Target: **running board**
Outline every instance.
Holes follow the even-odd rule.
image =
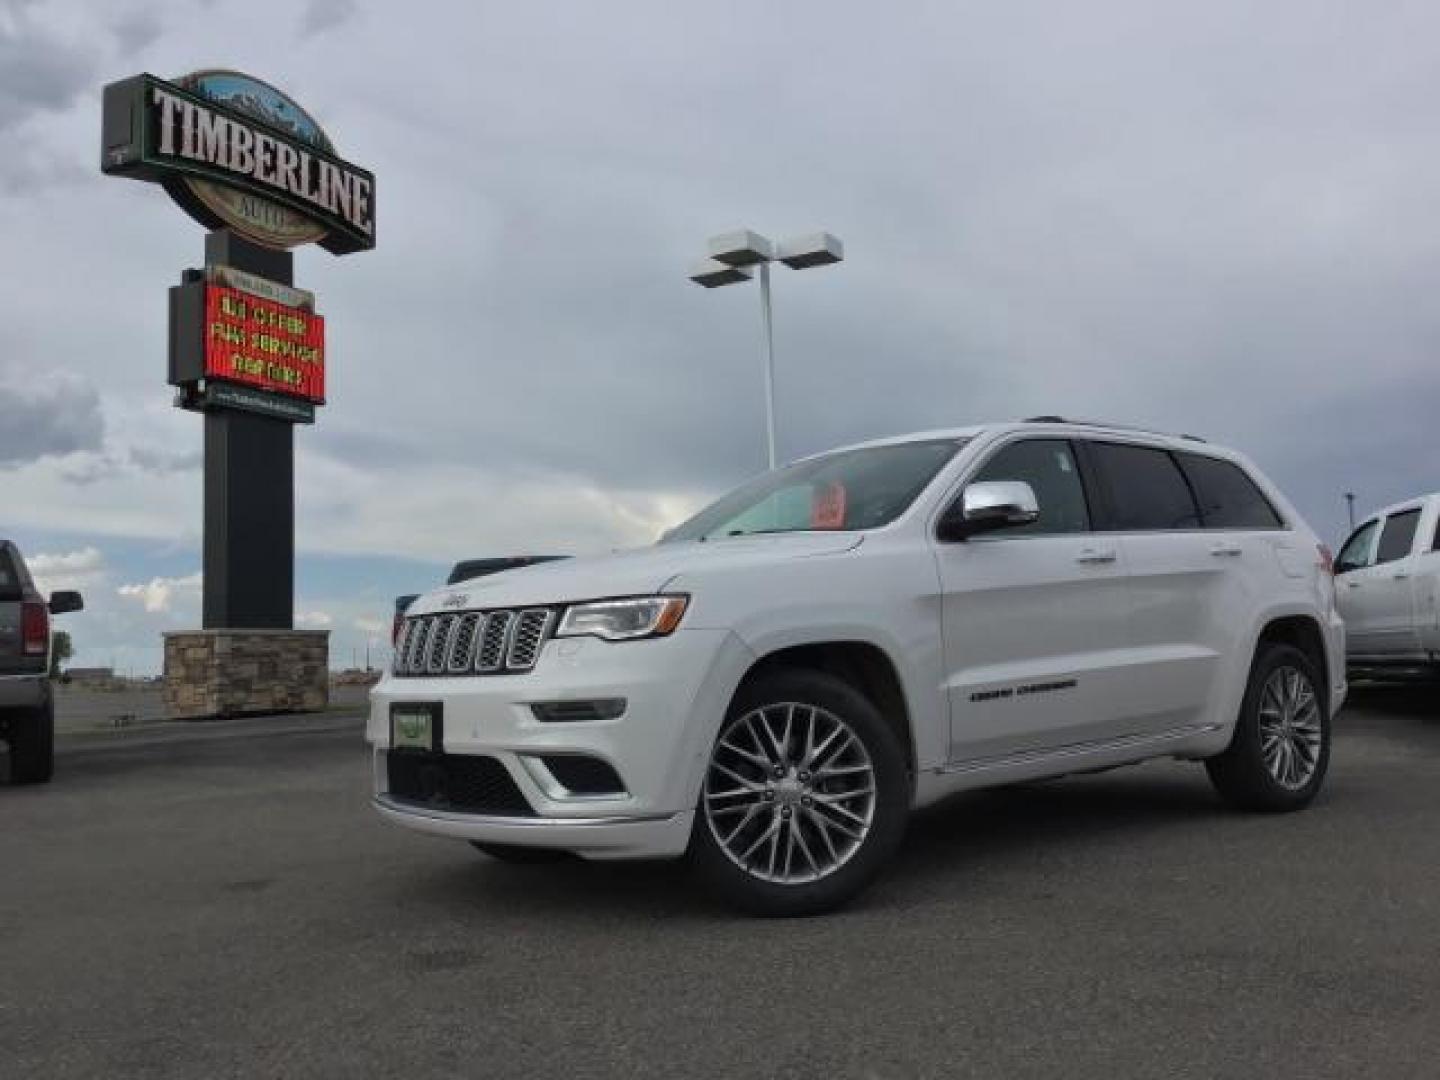
[[[1213,733],[1221,729],[1221,724],[1207,724],[1179,728],[1156,734],[1133,735],[1105,741],[1073,744],[1057,748],[1041,749],[947,764],[933,770],[936,775],[951,775],[1016,767],[1050,761],[1060,761],[1150,746],[1158,746],[1195,736]]]

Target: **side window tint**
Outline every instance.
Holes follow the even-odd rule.
[[[21,598],[18,576],[16,574],[10,558],[4,550],[0,548],[0,601],[13,601]]]
[[[1397,560],[1410,554],[1420,512],[1419,508],[1394,514],[1387,518],[1379,540],[1375,562],[1379,564]]]
[[[1091,450],[1110,496],[1112,520],[1105,522],[1105,528],[1118,531],[1182,530],[1199,528],[1200,519],[1188,485],[1177,464],[1167,451],[1149,447],[1107,443],[1092,443]]]
[[[1335,564],[1335,571],[1337,575],[1371,565],[1374,552],[1374,543],[1379,531],[1379,521],[1373,520],[1361,525],[1349,538],[1342,547]]]
[[[1212,529],[1267,529],[1282,527],[1282,521],[1261,490],[1240,467],[1231,462],[1202,455],[1181,453],[1177,456],[1198,500],[1204,527]]]
[[[986,462],[970,482],[1001,481],[1022,481],[1029,484],[1036,495],[1041,517],[1034,523],[995,531],[992,535],[1073,533],[1088,531],[1090,525],[1084,490],[1070,445],[1066,440],[1036,439],[1013,443],[1004,447]]]

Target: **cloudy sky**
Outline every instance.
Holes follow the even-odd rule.
[[[337,666],[384,637],[392,594],[429,587],[457,557],[532,551],[583,552],[639,543],[765,463],[757,298],[752,286],[707,292],[684,278],[708,235],[743,225],[777,237],[827,228],[846,242],[844,265],[775,278],[780,454],[787,458],[878,434],[1053,412],[1202,433],[1250,452],[1332,543],[1344,532],[1343,490],[1364,509],[1436,486],[1440,260],[1439,11],[1432,2],[1076,3],[642,2],[172,3],[0,1],[0,533],[20,542],[47,585],[85,588],[90,609],[70,622],[82,662],[156,671],[161,630],[198,626],[201,420],[172,408],[165,380],[165,288],[202,256],[202,233],[155,187],[98,173],[100,87],[141,70],[168,77],[215,65],[249,71],[286,89],[322,122],[341,154],[377,173],[378,249],[338,259],[314,248],[297,254],[296,282],[317,291],[329,331],[328,403],[315,427],[297,429],[297,612],[303,624],[331,628]]]

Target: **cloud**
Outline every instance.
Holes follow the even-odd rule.
[[[334,623],[333,617],[325,611],[311,611],[297,612],[295,616],[295,624],[300,627],[315,629],[325,629],[331,627]]]
[[[76,376],[38,373],[11,367],[0,372],[0,467],[10,467],[48,457],[99,449],[104,429],[99,396],[94,384]]]
[[[92,47],[37,22],[31,15],[32,5],[11,3],[0,9],[0,132],[13,128],[36,113],[62,111],[93,85],[97,64],[97,55]]]
[[[297,252],[297,283],[316,290],[327,318],[329,405],[295,433],[299,543],[305,553],[380,552],[441,562],[498,552],[589,551],[645,541],[689,508],[764,467],[759,299],[754,285],[701,291],[684,274],[711,234],[743,224],[778,238],[824,227],[846,241],[847,261],[820,271],[774,271],[778,443],[785,458],[877,434],[1053,412],[1197,432],[1247,451],[1331,538],[1348,488],[1365,507],[1432,485],[1437,459],[1426,405],[1440,397],[1440,318],[1426,301],[1440,284],[1440,224],[1431,210],[1440,157],[1430,113],[1440,87],[1440,10],[1425,4],[1314,13],[1304,0],[1155,7],[1135,0],[1073,5],[915,3],[893,17],[854,3],[691,5],[634,0],[623,19],[598,3],[451,5],[442,26],[384,6],[257,3],[163,8],[165,57],[201,57],[218,39],[236,43],[235,61],[290,88],[350,156],[378,174],[380,248],[356,258]],[[94,157],[99,83],[131,72],[111,4],[17,5],[0,1],[0,236],[15,267],[0,301],[5,359],[70,373],[98,393],[106,431],[51,415],[62,403],[49,393],[39,433],[12,431],[17,383],[0,377],[0,444],[10,524],[75,531],[70,548],[115,536],[189,544],[184,565],[115,567],[116,580],[139,583],[191,566],[201,524],[200,419],[171,409],[164,380],[165,286],[200,258],[201,234],[154,186],[98,179]],[[384,595],[347,609],[341,587],[308,595],[348,635],[354,617],[385,619]],[[131,596],[135,636],[161,625]],[[279,23],[311,33],[256,39],[252,29]],[[57,190],[48,178],[64,164],[85,184]]]
[[[158,40],[163,30],[164,24],[158,13],[150,9],[136,9],[113,20],[110,24],[120,56],[128,60]]]
[[[302,17],[300,27],[302,35],[306,37],[316,37],[338,28],[352,20],[357,10],[356,0],[309,0]]]
[[[173,612],[180,601],[187,601],[192,607],[199,599],[203,576],[198,572],[182,577],[153,577],[149,582],[122,585],[116,590],[121,597],[139,601],[146,613],[156,614]]]
[[[366,617],[353,619],[353,627],[366,636],[378,636],[388,634],[390,630],[390,624],[378,619]]]
[[[78,589],[82,591],[104,580],[107,572],[106,562],[100,550],[92,545],[74,551],[59,553],[40,552],[27,556],[26,562],[40,592],[46,594],[57,589]]]

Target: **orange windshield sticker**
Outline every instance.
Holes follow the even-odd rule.
[[[816,490],[812,497],[811,520],[810,525],[812,529],[843,529],[845,520],[846,508],[846,492],[844,486],[837,481]]]

